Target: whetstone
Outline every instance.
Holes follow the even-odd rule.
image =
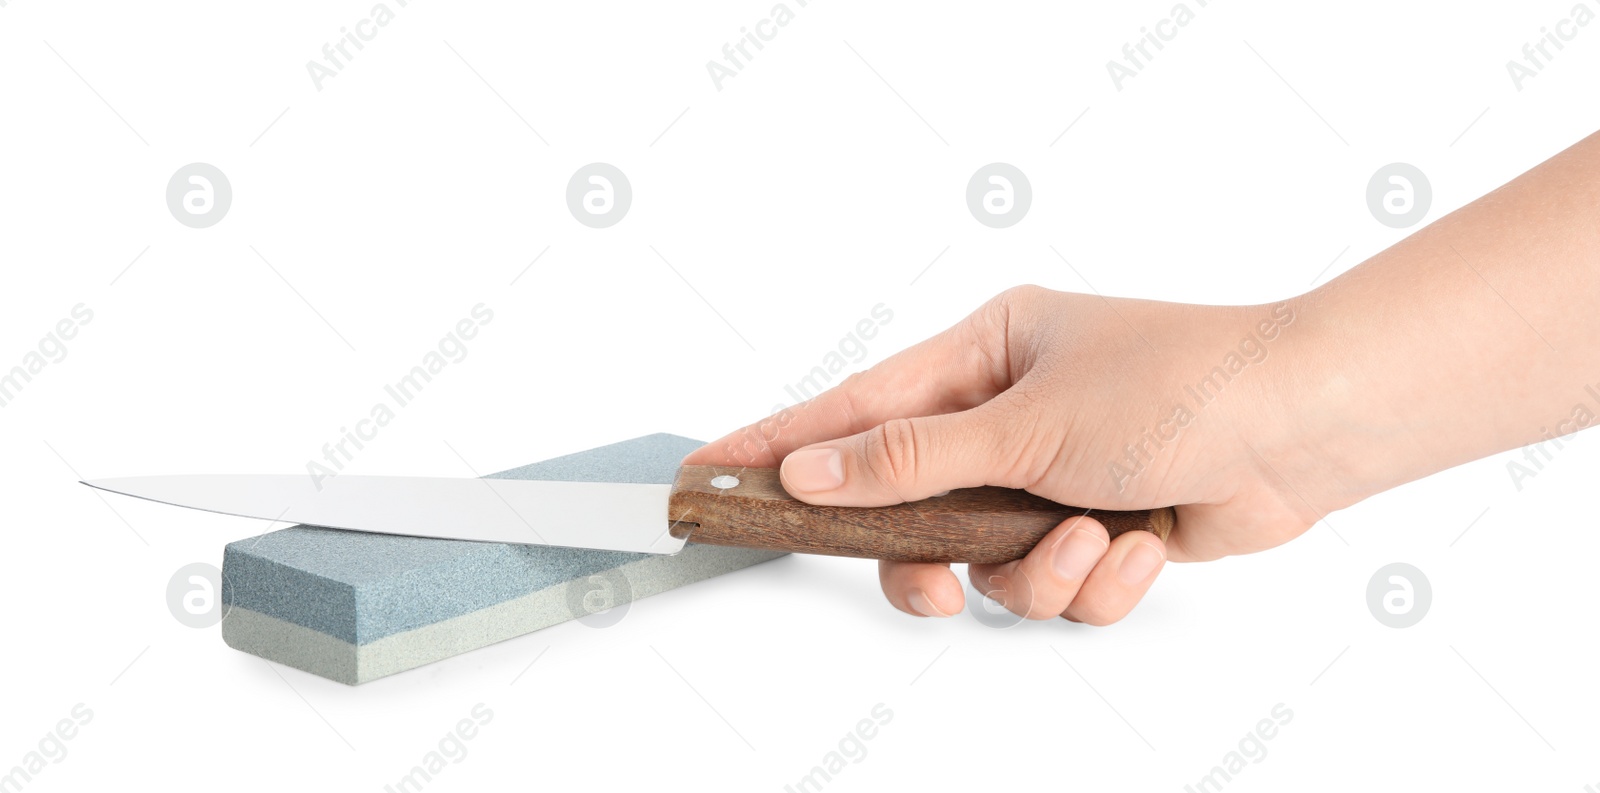
[[[222,636],[230,647],[353,686],[587,615],[586,594],[617,605],[782,556],[781,552],[694,544],[671,556],[417,538],[296,526],[228,544],[224,552]],[[493,474],[489,478],[672,484],[682,458],[701,443],[670,434],[655,434]]]

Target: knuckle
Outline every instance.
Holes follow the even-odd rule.
[[[1012,613],[1030,620],[1044,620],[1058,616],[1060,609],[1050,610],[1048,602],[1051,598],[1051,591],[1047,588],[1043,589],[1035,584],[1034,577],[1028,573],[1026,564],[1018,564],[1006,578],[1002,603]]]
[[[1023,284],[1007,288],[999,295],[998,299],[1016,303],[1028,303],[1050,293],[1050,290],[1036,284]]]
[[[860,388],[866,375],[869,370],[853,372],[841,380],[837,388],[848,395],[851,395]]]
[[[1034,602],[1022,616],[1028,619],[1038,621],[1050,620],[1060,616],[1060,611],[1052,611],[1040,603]]]
[[[1007,289],[986,302],[963,322],[969,342],[988,368],[997,391],[1003,390],[1022,377],[1031,366],[1032,357],[1024,342],[1041,317],[1047,315],[1049,304],[1057,293],[1036,285],[1027,284]]]
[[[984,596],[1000,605],[1017,616],[1029,620],[1044,620],[1058,616],[1058,612],[1050,612],[1039,600],[1028,586],[1014,577],[1009,577],[998,587],[987,592]]]
[[[792,410],[801,410],[814,411],[840,421],[844,425],[853,424],[862,413],[865,407],[862,403],[864,395],[870,392],[868,374],[871,370],[851,373],[833,387],[796,405]]]
[[[1025,318],[1037,316],[1054,294],[1052,290],[1033,284],[1023,284],[1006,289],[987,303],[985,309],[996,316]]]
[[[1058,618],[1064,610],[1062,604],[1070,600],[1070,593],[1063,593],[1059,587],[1047,584],[1041,588],[1025,588],[1016,593],[1015,603],[1009,604],[1013,612],[1030,620],[1040,621]]]
[[[1081,596],[1074,600],[1069,610],[1072,616],[1083,623],[1095,626],[1106,626],[1114,623],[1121,619],[1125,614],[1124,610],[1100,598]]]
[[[910,419],[901,418],[888,421],[881,425],[868,438],[868,448],[867,459],[874,472],[888,482],[913,481],[917,473],[919,443],[917,423]]]

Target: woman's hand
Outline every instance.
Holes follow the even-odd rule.
[[[1148,590],[1166,560],[1195,561],[1271,548],[1301,534],[1321,515],[1261,457],[1292,430],[1282,408],[1285,368],[1279,361],[1297,331],[1293,305],[1218,308],[1083,296],[1029,286],[1006,291],[949,330],[842,382],[838,387],[705,446],[684,463],[781,468],[782,482],[793,497],[815,504],[866,507],[919,500],[950,489],[989,485],[1023,489],[1061,503],[1114,511],[1177,505],[1177,523],[1166,542],[1147,532],[1128,532],[1109,542],[1105,528],[1092,515],[1068,520],[1049,533],[1024,560],[998,565],[971,565],[972,585],[1016,613],[1036,620],[1059,616],[1100,626],[1124,617]],[[880,576],[885,595],[898,609],[923,616],[949,616],[963,609],[963,589],[947,565],[881,562]]]
[[[1020,615],[1104,624],[1123,618],[1144,594],[1166,560],[1204,560],[1270,548],[1298,536],[1325,513],[1434,472],[1522,445],[1538,449],[1600,422],[1600,266],[1600,134],[1594,134],[1310,293],[1273,306],[1212,307],[1083,296],[1024,286],[1004,293],[951,329],[843,382],[840,386],[697,450],[685,462],[780,468],[786,489],[798,499],[818,504],[866,507],[918,500],[949,489],[986,485],[1020,488],[1065,504],[1104,510],[1176,506],[1177,522],[1166,543],[1144,531],[1111,540],[1093,517],[1069,520],[1048,534],[1023,561],[970,567],[973,585]],[[882,563],[883,589],[894,606],[917,615],[948,616],[963,608],[962,588],[945,565]]]

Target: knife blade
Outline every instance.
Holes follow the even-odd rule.
[[[1166,538],[1175,520],[1170,506],[1150,511],[1100,511],[1062,505],[1022,491],[991,487],[962,489],[922,501],[872,508],[818,506],[795,500],[784,491],[776,469],[683,466],[674,485],[621,483],[342,475],[318,482],[305,475],[195,475],[128,477],[84,481],[90,487],[172,505],[231,515],[338,529],[457,540],[544,545],[653,554],[675,554],[688,542],[843,556],[925,562],[1001,563],[1023,557],[1045,534],[1071,516],[1093,513],[1113,537],[1126,531],[1147,530]]]
[[[180,475],[100,479],[83,482],[90,487],[171,505],[230,515],[331,528],[444,539],[545,545],[660,554],[678,553],[685,541],[670,535],[667,514],[670,485],[656,484],[343,475],[316,482],[308,475]]]

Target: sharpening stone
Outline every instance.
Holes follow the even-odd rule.
[[[223,567],[221,635],[230,647],[352,686],[437,661],[588,614],[585,596],[599,593],[614,606],[782,556],[776,552],[693,544],[672,556],[396,536],[297,526],[227,544]],[[670,434],[655,434],[492,474],[489,478],[672,484],[681,459],[701,443]]]

